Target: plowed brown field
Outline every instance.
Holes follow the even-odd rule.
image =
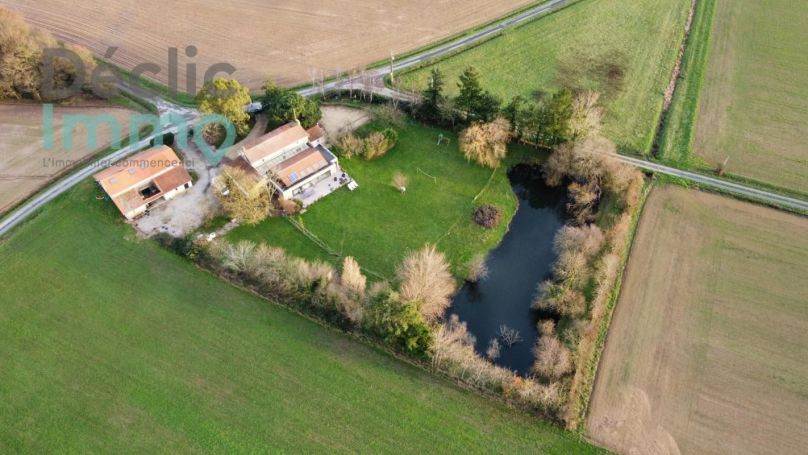
[[[599,369],[587,423],[587,434],[594,442],[621,453],[711,453],[799,454],[808,446],[808,364],[805,359],[808,354],[808,219],[708,193],[676,187],[655,188],[647,203],[630,258],[624,284]]]
[[[287,85],[311,81],[311,70],[331,76],[336,70],[344,71],[387,58],[391,52],[400,53],[417,48],[504,15],[536,0],[409,0],[405,1],[343,0],[324,2],[320,0],[240,0],[236,1],[202,0],[83,0],[0,0],[0,3],[20,12],[33,24],[49,30],[58,38],[83,45],[102,56],[110,46],[120,47],[110,60],[129,69],[144,62],[154,62],[164,68],[155,79],[167,83],[168,47],[179,47],[179,81],[186,81],[185,63],[197,63],[197,79],[201,80],[206,69],[215,62],[227,62],[238,68],[234,76],[254,89],[259,87],[269,77]],[[193,59],[185,57],[184,50],[189,44],[198,48],[198,55]]]
[[[54,150],[44,150],[44,130],[43,109],[41,105],[26,104],[12,105],[0,105],[0,165],[0,213],[29,196],[47,183],[56,176],[68,170],[79,161],[107,147],[111,140],[109,127],[103,126],[98,128],[95,149],[88,146],[86,125],[80,124],[74,129],[72,149],[66,151],[62,140],[64,115],[68,114],[93,116],[103,114],[114,116],[122,126],[123,134],[127,135],[128,118],[133,112],[125,109],[115,108],[77,107],[57,107],[54,111]]]

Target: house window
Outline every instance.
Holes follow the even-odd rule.
[[[294,172],[289,175],[289,177],[290,181],[294,183],[295,182],[299,179],[299,177],[298,173]]]
[[[143,199],[147,199],[159,193],[160,191],[152,181],[148,186],[140,190],[139,193]]]

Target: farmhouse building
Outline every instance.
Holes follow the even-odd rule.
[[[192,183],[191,177],[173,150],[166,146],[162,146],[144,151],[122,161],[95,175],[95,179],[108,195],[120,211],[127,219],[131,220],[145,213],[149,210],[173,198],[191,187]]]
[[[303,205],[307,206],[344,185],[349,183],[350,179],[339,167],[337,158],[323,143],[323,130],[317,125],[306,131],[298,122],[290,122],[264,135],[248,148],[242,148],[239,152],[239,156],[264,183],[272,186],[280,196],[289,200],[298,199]]]

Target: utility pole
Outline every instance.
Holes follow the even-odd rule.
[[[391,84],[395,84],[394,73],[394,62],[395,58],[393,53],[394,52],[390,51],[390,76]]]

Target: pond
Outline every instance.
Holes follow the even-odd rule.
[[[519,201],[519,207],[503,240],[486,258],[490,276],[476,284],[466,284],[456,296],[448,313],[458,315],[461,321],[466,322],[469,330],[477,339],[477,351],[484,355],[490,340],[499,336],[500,326],[505,325],[520,332],[522,341],[509,348],[502,346],[501,355],[494,362],[524,375],[528,373],[534,359],[532,351],[538,336],[537,326],[538,313],[530,308],[539,283],[551,276],[551,269],[556,259],[552,246],[556,232],[566,223],[566,192],[564,187],[550,188],[544,184],[538,167],[525,165],[516,165],[508,173],[514,191]]]

